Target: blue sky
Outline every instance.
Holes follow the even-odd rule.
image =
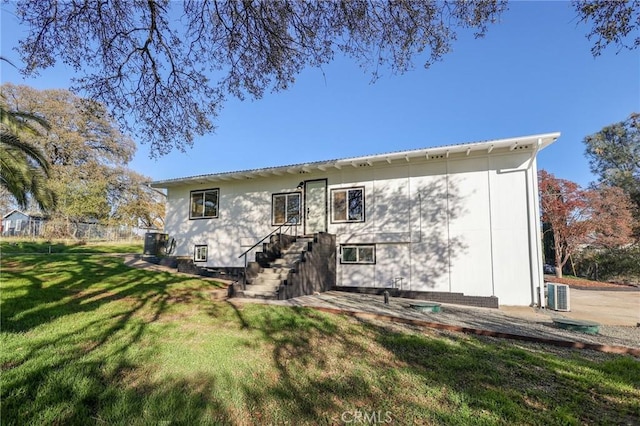
[[[417,59],[415,69],[403,75],[385,74],[373,85],[369,75],[348,58],[340,58],[321,69],[308,69],[299,75],[295,84],[287,91],[267,95],[256,101],[229,99],[216,122],[217,132],[197,139],[193,148],[184,153],[177,151],[157,160],[149,159],[149,146],[138,140],[138,152],[129,167],[156,180],[210,173],[275,166],[387,152],[559,131],[563,134],[558,141],[539,154],[538,167],[584,186],[593,180],[584,151],[583,139],[605,126],[626,119],[632,111],[640,111],[640,51],[619,51],[612,45],[597,59],[590,54],[591,43],[585,37],[589,27],[578,22],[569,2],[514,2],[483,39],[476,39],[469,33],[460,33],[451,53],[426,71]],[[62,64],[35,79],[23,80],[15,70],[2,64],[2,81],[42,88],[67,88],[69,73]],[[6,4],[2,4],[2,55],[18,63],[17,54],[11,51],[21,31]]]

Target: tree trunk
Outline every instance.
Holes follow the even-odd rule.
[[[554,238],[555,242],[554,247],[555,245],[555,262],[556,266],[555,271],[557,279],[558,278],[562,278],[562,271],[563,267],[562,258],[562,251],[560,245],[557,241],[559,241],[559,238]]]

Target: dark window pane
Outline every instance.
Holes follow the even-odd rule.
[[[203,193],[199,192],[201,193],[193,193],[191,199],[191,217],[200,217],[202,216],[204,211],[203,202]]]
[[[346,210],[346,191],[333,191],[333,219],[336,221],[344,221],[347,219]]]
[[[273,224],[283,224],[285,221],[286,196],[282,195],[278,195],[273,197]]]
[[[209,191],[205,193],[204,212],[204,216],[209,217],[216,217],[218,214],[218,191]]]
[[[299,222],[300,208],[300,194],[290,194],[287,199],[287,222],[293,223],[294,218],[296,221],[295,223]]]
[[[353,190],[349,191],[349,221],[359,221],[363,220],[363,206],[362,199],[363,191],[359,189],[360,190]]]
[[[343,247],[342,254],[342,261],[345,262],[357,262],[357,248],[355,247]]]
[[[373,263],[374,261],[374,251],[373,247],[360,247],[359,250],[359,262],[362,263]]]

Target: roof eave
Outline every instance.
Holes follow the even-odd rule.
[[[485,151],[488,155],[492,153],[494,149],[508,148],[512,150],[521,145],[537,144],[537,151],[548,146],[560,137],[560,132],[542,134],[453,145],[387,153],[358,157],[266,168],[194,176],[151,182],[150,186],[154,188],[166,188],[190,184],[236,180],[249,180],[262,177],[279,176],[290,174],[306,174],[316,170],[325,171],[331,169],[341,169],[349,166],[358,167],[362,165],[372,165],[377,162],[391,162],[399,160],[409,161],[415,158],[429,158],[435,156],[443,155],[447,158],[453,154],[464,153],[468,155],[473,152]]]

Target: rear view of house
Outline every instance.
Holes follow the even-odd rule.
[[[327,266],[310,279],[327,280],[338,289],[372,291],[393,288],[405,295],[447,301],[480,300],[484,306],[537,304],[542,283],[542,271],[537,186],[536,154],[559,137],[559,133],[537,135],[294,165],[188,177],[155,182],[154,187],[167,189],[168,200],[165,230],[175,241],[174,255],[188,258],[201,267],[234,269],[245,272],[245,251],[249,261],[260,261],[266,248],[261,242],[268,234],[306,236],[310,239],[292,249],[281,245],[273,257],[284,258],[293,254],[296,259]],[[286,271],[269,271],[271,279],[290,286],[297,281]],[[268,261],[256,274],[267,274]],[[298,270],[282,260],[287,269]],[[314,242],[323,248],[312,251]]]

